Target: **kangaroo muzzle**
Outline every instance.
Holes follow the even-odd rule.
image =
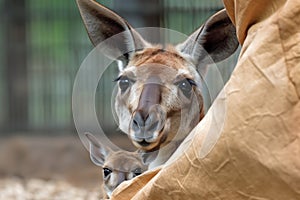
[[[166,120],[166,114],[160,105],[161,97],[161,87],[160,80],[155,77],[150,77],[144,85],[143,89],[141,93],[140,98],[137,109],[133,113],[130,127],[131,131],[130,132],[130,136],[134,143],[141,147],[146,147],[152,144],[152,143],[156,143],[159,139],[159,135],[163,128]]]

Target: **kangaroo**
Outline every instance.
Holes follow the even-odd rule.
[[[119,87],[115,103],[115,107],[120,129],[127,134],[134,145],[145,152],[159,151],[156,159],[150,165],[151,169],[166,162],[185,138],[204,116],[204,107],[201,89],[201,84],[210,63],[222,61],[234,53],[238,46],[238,42],[234,26],[231,22],[225,10],[221,10],[211,17],[184,41],[178,45],[164,44],[151,44],[147,41],[121,17],[107,8],[92,0],[77,0],[80,12],[91,42],[96,46],[100,43],[105,55],[112,58],[117,58],[120,72],[116,81]],[[110,42],[105,40],[111,37],[116,39]]]
[[[89,142],[89,146],[90,158],[92,162],[96,165],[101,167],[103,172],[103,180],[102,191],[104,195],[104,198],[110,197],[112,192],[118,185],[124,181],[129,180],[139,175],[147,170],[149,164],[155,157],[152,156],[155,154],[147,155],[142,152],[134,151],[136,152],[131,152],[122,150],[114,151],[107,146],[102,144],[90,133],[84,133]]]

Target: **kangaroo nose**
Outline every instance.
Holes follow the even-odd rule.
[[[159,120],[157,116],[157,113],[153,112],[151,112],[148,114],[143,114],[143,112],[141,111],[136,111],[133,118],[132,125],[132,130],[136,133],[136,137],[137,137],[142,140],[143,139],[147,139],[147,133],[152,133],[159,129]],[[150,135],[149,137],[151,137]]]

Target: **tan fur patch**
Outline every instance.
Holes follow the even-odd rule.
[[[173,68],[177,70],[180,69],[185,68],[185,63],[186,63],[185,59],[178,54],[174,46],[170,45],[169,45],[164,49],[160,46],[158,45],[151,48],[148,48],[142,51],[137,52],[130,61],[129,66],[134,66],[138,67],[147,64],[159,64],[172,67]]]

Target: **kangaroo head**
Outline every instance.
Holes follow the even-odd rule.
[[[117,58],[120,70],[118,78],[116,80],[119,88],[117,93],[115,107],[119,122],[120,129],[127,134],[135,146],[146,151],[148,151],[162,147],[172,141],[177,133],[177,139],[183,139],[189,133],[204,116],[203,99],[201,93],[201,81],[205,73],[207,66],[213,62],[218,62],[228,57],[233,54],[238,46],[235,29],[224,9],[220,11],[208,19],[204,24],[181,43],[176,45],[166,44],[158,45],[149,43],[122,18],[114,12],[91,0],[77,0],[81,15],[92,43],[96,46],[101,43],[105,53],[108,57]],[[115,39],[106,42],[106,39],[116,35]]]
[[[84,133],[89,142],[89,147],[90,157],[92,161],[95,165],[100,166],[102,169],[103,182],[104,190],[109,197],[114,189],[120,184],[124,181],[129,180],[139,175],[147,170],[150,162],[155,158],[155,154],[147,154],[138,151],[132,152],[122,150],[114,151],[107,146],[98,141],[95,136],[90,133]]]

